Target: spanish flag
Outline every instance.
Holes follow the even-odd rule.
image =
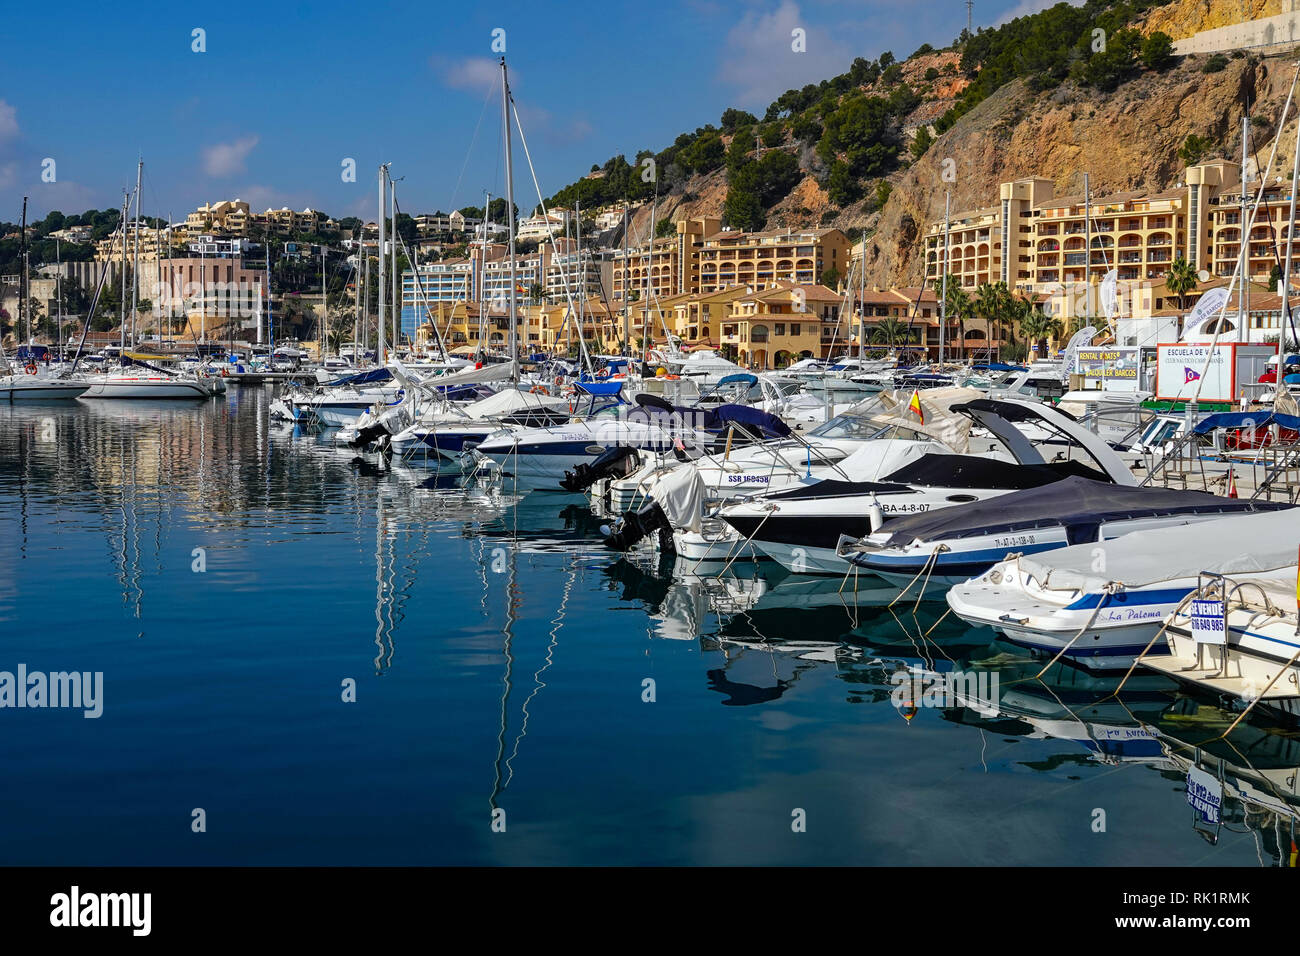
[[[918,389],[914,390],[907,407],[917,415],[920,424],[924,424],[924,416]]]

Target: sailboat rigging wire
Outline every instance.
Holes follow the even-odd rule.
[[[486,108],[497,88],[495,82],[489,86],[470,144],[465,155],[459,175],[450,200],[450,208],[455,209],[455,205],[467,166],[475,146],[483,118],[486,114]],[[485,209],[485,222],[487,213]]]
[[[1267,167],[1261,176],[1259,193],[1252,204],[1249,223],[1243,223],[1239,245],[1242,251],[1237,267],[1234,271],[1228,287],[1228,296],[1220,308],[1213,337],[1206,353],[1205,362],[1200,375],[1193,401],[1199,401],[1201,391],[1209,377],[1209,368],[1217,347],[1227,309],[1238,280],[1245,286],[1248,276],[1240,273],[1248,272],[1248,236],[1252,232],[1269,175],[1272,170],[1278,147],[1294,95],[1297,82],[1300,78],[1300,64],[1297,65],[1274,139]],[[1244,175],[1241,185],[1242,197],[1246,196],[1247,185]],[[1248,315],[1238,315],[1237,326],[1248,319]],[[1237,328],[1239,334],[1244,330]]]
[[[549,222],[549,214],[540,186],[513,95],[510,95],[510,103],[521,145],[538,198],[543,217]],[[565,326],[573,319],[577,330],[581,360],[584,358],[588,372],[594,372],[594,367],[586,347],[581,322],[574,318],[575,306],[572,290],[569,285],[568,270],[561,268],[560,274],[569,309],[565,319]],[[558,256],[553,234],[547,226],[547,240],[554,255]],[[576,265],[576,269],[584,269],[580,259]],[[581,225],[580,219],[575,225],[580,232]],[[542,280],[546,277],[539,275]]]

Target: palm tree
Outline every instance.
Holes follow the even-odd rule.
[[[949,274],[947,278],[946,293],[946,317],[948,322],[956,320],[958,326],[963,358],[965,355],[965,348],[966,320],[974,316],[974,304],[968,293],[963,289],[955,276]]]
[[[911,331],[907,323],[893,317],[881,319],[872,332],[872,338],[876,343],[892,347],[898,344],[905,344],[912,338]]]
[[[995,322],[1001,325],[1001,316],[1006,304],[997,286],[989,283],[982,283],[977,289],[972,305],[974,313],[985,320],[986,339],[992,349],[992,329]]]
[[[1041,307],[1022,299],[1023,304],[1019,318],[1020,328],[1027,340],[1037,345],[1039,358],[1045,358],[1047,354],[1047,340],[1052,337],[1059,337],[1063,331],[1063,325],[1059,319],[1044,312]]]
[[[1181,313],[1186,313],[1186,294],[1195,290],[1198,285],[1198,276],[1190,263],[1180,255],[1174,260],[1165,276],[1165,286],[1169,292],[1178,297],[1179,309]]]

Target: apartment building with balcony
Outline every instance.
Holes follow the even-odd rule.
[[[731,300],[729,314],[722,320],[721,333],[722,351],[740,363],[762,369],[783,368],[803,358],[828,357],[829,346],[825,345],[825,329],[834,329],[843,297],[821,284],[797,284],[784,281],[775,286],[745,293]]]
[[[626,298],[633,301],[642,298],[663,299],[680,294],[699,291],[700,274],[698,253],[705,237],[721,230],[721,220],[713,217],[699,217],[676,221],[676,236],[662,237],[625,249],[616,249],[613,254],[612,300],[621,302]]]
[[[818,284],[829,269],[842,278],[849,268],[849,239],[839,229],[779,230],[760,232],[743,232],[724,229],[705,237],[698,252],[700,292],[710,292],[736,285],[759,286],[782,282],[804,285]]]
[[[567,302],[570,297],[577,299],[592,297],[604,298],[609,296],[613,277],[613,257],[610,251],[585,248],[579,254],[575,247],[556,255],[552,255],[546,269],[545,298],[547,303],[553,305]],[[569,240],[556,240],[558,249],[564,250]]]
[[[1077,301],[1063,290],[1080,283],[1095,285],[1113,268],[1121,284],[1160,284],[1173,261],[1181,255],[1198,270],[1236,257],[1239,234],[1220,234],[1220,228],[1236,226],[1228,193],[1239,181],[1238,169],[1226,160],[1214,159],[1186,168],[1183,179],[1169,189],[1133,191],[1092,197],[1088,202],[1083,195],[1057,196],[1052,181],[1033,177],[999,185],[1000,205],[951,215],[948,224],[949,271],[968,293],[984,283],[1005,282],[1010,289],[1026,294],[1046,293]],[[925,241],[927,283],[939,283],[943,272],[945,224],[941,219],[928,225]],[[1086,308],[1096,308],[1092,298]]]

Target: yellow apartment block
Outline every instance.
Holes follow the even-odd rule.
[[[929,223],[925,239],[926,284],[939,283],[947,259],[950,272],[968,293],[985,283],[1005,282],[1010,289],[1028,294],[1079,297],[1070,287],[1078,284],[1095,285],[1114,268],[1121,283],[1145,286],[1162,283],[1173,260],[1182,255],[1197,270],[1208,269],[1219,275],[1231,273],[1239,249],[1240,227],[1233,191],[1239,192],[1239,169],[1227,160],[1215,159],[1185,169],[1183,179],[1168,189],[1096,195],[1087,203],[1083,194],[1057,197],[1051,180],[1029,178],[1001,184],[999,205],[952,213],[946,228],[943,219]],[[1260,227],[1252,232],[1252,244],[1283,232],[1282,194],[1290,190],[1279,186],[1266,199],[1268,218],[1261,207]],[[1252,247],[1252,276],[1270,271],[1273,245]]]

